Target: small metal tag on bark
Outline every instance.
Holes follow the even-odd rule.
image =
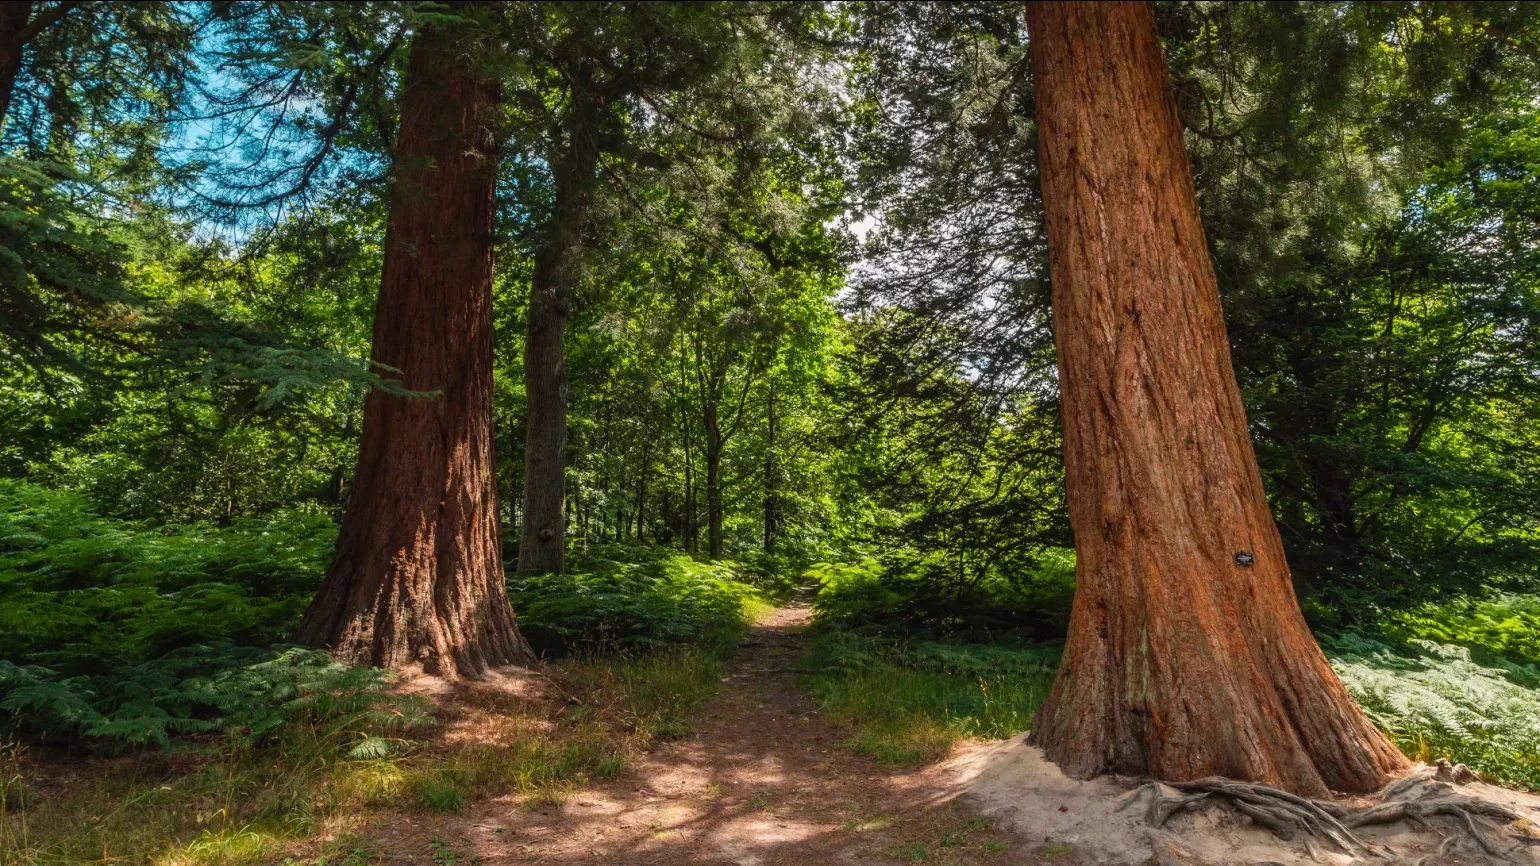
[[[1254,557],[1252,553],[1247,551],[1243,551],[1235,553],[1235,564],[1242,566],[1251,566],[1254,562]]]

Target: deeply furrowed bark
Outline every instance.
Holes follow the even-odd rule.
[[[419,664],[428,674],[475,678],[492,666],[534,659],[518,630],[503,582],[500,523],[496,506],[492,430],[492,249],[497,146],[494,134],[500,99],[497,85],[474,72],[453,39],[424,26],[414,39],[403,99],[383,275],[373,334],[373,360],[398,370],[407,389],[437,393],[430,398],[410,398],[374,391],[367,396],[357,478],[328,574],[299,628],[299,640],[329,649],[341,660],[396,668]]]
[[[1044,3],[1027,4],[1036,92],[1039,152],[1048,233],[1070,517],[1076,541],[1077,589],[1060,673],[1032,728],[1031,739],[1071,776],[1086,777],[1109,771],[1181,781],[1216,776],[1256,781],[1304,795],[1373,790],[1407,762],[1353,703],[1310,634],[1296,600],[1277,529],[1265,498],[1231,361],[1216,282],[1203,236],[1194,189],[1151,7],[1144,3]]]

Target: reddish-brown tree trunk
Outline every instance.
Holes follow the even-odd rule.
[[[412,399],[373,390],[366,399],[357,478],[328,574],[298,630],[301,641],[328,648],[342,660],[396,668],[420,663],[426,672],[448,677],[476,677],[493,665],[530,662],[532,654],[518,631],[504,585],[493,460],[491,287],[499,93],[496,83],[475,71],[459,39],[424,25],[414,38],[403,95],[383,275],[373,334],[373,360],[397,369],[405,387],[436,396]]]
[[[1028,3],[1063,418],[1069,507],[1077,554],[1077,589],[1061,670],[1030,735],[1068,774],[1082,778],[1106,771],[1181,780],[1213,775],[1259,781],[1306,795],[1372,790],[1407,762],[1354,704],[1313,639],[1297,605],[1277,528],[1268,508],[1232,366],[1220,302],[1152,10],[1147,3]]]

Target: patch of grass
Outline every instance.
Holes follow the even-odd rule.
[[[1009,844],[995,836],[993,829],[987,822],[976,816],[970,816],[958,823],[947,822],[931,828],[929,835],[921,839],[902,842],[889,847],[885,853],[897,860],[914,863],[966,864],[976,862],[973,855],[998,853],[1009,848]]]
[[[611,778],[654,739],[689,736],[689,712],[718,687],[724,654],[735,646],[765,602],[733,564],[703,564],[675,554],[609,550],[582,575],[515,581],[514,596],[526,632],[554,636],[574,655],[554,672],[570,701],[532,699],[510,707],[447,706],[457,714],[478,714],[475,737],[425,742],[419,729],[430,720],[427,702],[395,693],[385,672],[336,664],[323,653],[271,644],[286,635],[319,579],[336,530],[325,518],[298,515],[225,527],[153,527],[97,516],[80,496],[0,479],[0,659],[0,731],[32,744],[0,747],[0,862],[21,866],[116,861],[172,866],[272,862],[298,848],[333,864],[350,853],[303,843],[317,834],[343,839],[365,809],[397,806],[452,813],[485,796],[516,792],[532,801],[559,802],[591,780]]]
[[[423,774],[417,780],[414,799],[422,807],[431,811],[457,813],[463,809],[466,801],[466,795],[452,773],[442,772]]]
[[[587,782],[612,777],[663,732],[681,730],[691,710],[713,693],[721,676],[722,660],[702,650],[684,649],[633,658],[598,658],[564,664],[555,675],[576,704],[530,701],[519,706],[472,709],[482,716],[471,720],[484,735],[465,745],[420,743],[381,757],[349,758],[352,740],[327,736],[317,723],[284,725],[268,747],[232,735],[170,750],[151,751],[93,763],[74,786],[62,791],[56,783],[59,768],[35,760],[19,745],[0,750],[0,862],[28,866],[111,861],[153,862],[158,866],[220,866],[274,861],[276,853],[322,831],[345,832],[369,806],[399,806],[454,813],[479,797],[513,793],[526,795],[530,804],[560,803]]]
[[[1347,632],[1325,637],[1322,645],[1351,694],[1409,758],[1424,761],[1445,758],[1466,764],[1493,782],[1540,791],[1540,666],[1532,660],[1540,627],[1540,600],[1511,597],[1455,609],[1429,609],[1400,618],[1385,638],[1371,639]],[[807,690],[823,702],[825,712],[855,728],[849,744],[883,764],[916,764],[938,759],[963,737],[1000,738],[1026,730],[1052,682],[1057,665],[1057,646],[1026,649],[875,637],[824,626],[803,662]],[[1411,633],[1435,635],[1439,640],[1410,638]]]
[[[998,738],[1025,731],[1052,682],[1055,649],[1007,649],[990,646],[906,642],[861,636],[837,630],[824,630],[815,638],[803,663],[808,691],[821,701],[825,712],[855,728],[849,744],[883,764],[903,765],[927,762],[944,756],[956,742],[967,737]]]
[[[462,858],[461,853],[455,847],[445,840],[439,837],[433,837],[430,841],[430,855],[433,866],[456,866]]]

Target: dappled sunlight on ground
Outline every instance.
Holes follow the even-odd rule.
[[[785,864],[926,862],[992,864],[1034,862],[1036,858],[948,797],[936,797],[912,773],[879,768],[840,746],[847,733],[820,718],[815,705],[797,687],[794,670],[809,615],[805,606],[778,609],[757,627],[723,677],[720,693],[700,709],[688,736],[658,745],[614,781],[571,793],[563,802],[508,796],[474,804],[458,817],[396,812],[363,816],[348,841],[390,863],[425,862],[448,866],[449,862],[585,864]]]

